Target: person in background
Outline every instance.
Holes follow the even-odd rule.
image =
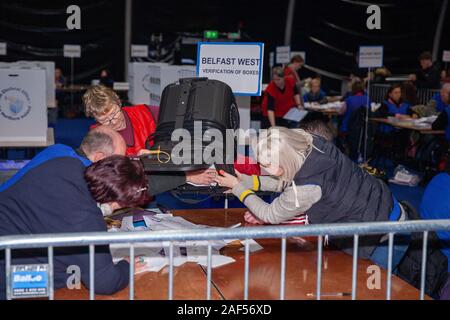
[[[403,101],[411,106],[415,106],[419,104],[419,101],[417,95],[417,89],[411,81],[406,81],[402,83],[401,87],[402,99]]]
[[[399,129],[387,124],[380,124],[378,127],[377,139],[381,144],[387,141],[389,146],[391,147],[379,152],[383,155],[387,151],[391,152],[393,157],[399,161],[402,161],[407,149],[410,145],[410,140],[411,134],[409,130],[405,129]],[[377,111],[377,117],[385,118],[389,117],[404,118],[410,118],[413,113],[410,105],[402,100],[402,96],[401,85],[395,84],[388,89],[385,99]]]
[[[294,55],[291,59],[290,63],[285,67],[284,72],[284,77],[292,78],[295,82],[298,88],[300,88],[301,84],[301,80],[299,76],[298,72],[304,64],[304,60],[302,56],[300,55]]]
[[[410,105],[402,100],[402,96],[401,85],[395,84],[390,87],[387,92],[385,99],[382,104],[378,112],[379,117],[387,118],[389,116],[393,116],[401,118],[404,117],[409,117],[412,113],[410,109]],[[398,130],[388,125],[382,125],[379,130],[383,133],[388,133],[393,132]]]
[[[327,116],[319,112],[312,112],[308,112],[308,113],[301,122],[299,128],[304,130],[310,134],[319,136],[325,139],[325,140],[333,143],[336,136],[336,130],[330,120]]]
[[[432,58],[432,54],[427,51],[421,54],[418,59],[420,63],[420,69],[413,74],[410,75],[409,79],[414,83],[417,88],[436,89],[440,88],[440,69],[437,63],[433,63]]]
[[[343,116],[340,124],[339,137],[338,143],[348,156],[354,161],[359,161],[360,156],[362,153],[362,149],[364,145],[361,141],[361,138],[365,132],[363,131],[364,127],[364,122],[360,119],[365,119],[365,111],[362,115],[363,111],[367,110],[368,97],[364,89],[364,83],[360,80],[355,80],[352,85],[351,92],[344,101],[339,112]]]
[[[442,112],[448,107],[450,103],[449,99],[450,91],[450,83],[445,83],[442,87],[439,93],[436,93],[432,98],[436,103],[436,111],[441,112]]]
[[[99,82],[103,85],[110,88],[113,88],[114,81],[112,76],[109,70],[107,69],[102,69],[100,73],[100,77]]]
[[[445,171],[435,176],[428,185],[425,190],[420,206],[420,212],[421,218],[425,220],[438,219],[450,219],[450,159],[448,159]],[[436,233],[441,242],[442,247],[441,250],[444,255],[450,260],[450,231],[437,231]],[[449,277],[447,282],[441,292],[440,299],[443,300],[450,300],[450,263],[448,266]]]
[[[291,124],[283,118],[288,111],[293,107],[302,108],[301,104],[300,95],[294,79],[290,77],[286,77],[282,67],[277,67],[273,69],[272,80],[265,91],[265,93],[262,105],[262,112],[265,119],[265,123],[264,127],[273,126],[290,126]]]
[[[387,78],[391,76],[391,71],[384,66],[383,67],[377,68],[373,73],[373,77],[372,79],[373,83],[385,83]]]
[[[345,99],[343,106],[340,110],[340,114],[344,114],[343,115],[340,131],[342,134],[346,134],[348,131],[348,125],[352,114],[358,110],[362,107],[367,107],[368,97],[365,91],[364,85],[362,81],[358,80],[353,82],[351,90],[351,94]]]
[[[440,113],[437,119],[433,122],[432,127],[433,130],[445,130],[445,135],[447,142],[450,142],[450,106],[448,105],[446,106],[444,110]],[[448,93],[447,96],[447,101],[449,101],[450,99],[450,93]],[[445,99],[445,95],[443,98]]]
[[[442,84],[449,83],[450,83],[450,68],[446,69],[448,70],[442,70],[441,75],[441,82]]]
[[[143,104],[134,106],[122,107],[119,96],[110,88],[103,85],[97,85],[89,88],[83,96],[83,100],[86,116],[90,117],[94,117],[97,122],[91,128],[101,125],[106,126],[118,132],[124,139],[127,146],[126,155],[139,155],[142,150],[146,150],[146,144],[147,140],[154,132],[156,128],[156,123],[152,113],[148,106]]]
[[[321,88],[321,79],[319,78],[313,78],[310,83],[310,88],[311,86],[310,92],[303,95],[303,101],[313,103],[313,102],[323,104],[328,102],[326,95],[326,94]]]
[[[49,159],[28,170],[16,181],[0,192],[0,236],[17,235],[46,234],[90,232],[107,232],[104,216],[115,209],[145,205],[149,200],[146,177],[141,163],[119,155],[114,155],[98,161],[87,168],[79,156],[66,156]],[[125,260],[114,265],[108,246],[96,246],[94,266],[95,282],[95,293],[110,295],[128,286],[130,265]],[[66,288],[68,277],[72,274],[67,272],[68,267],[75,265],[79,267],[81,272],[81,281],[88,289],[90,285],[89,267],[90,263],[89,251],[87,247],[54,248],[54,288]],[[19,265],[47,263],[47,251],[26,249],[13,253],[12,264]],[[0,259],[0,298],[5,298],[6,284],[4,258]],[[138,273],[145,265],[137,260],[133,262]]]
[[[60,89],[66,86],[66,80],[62,72],[61,68],[57,67],[56,69],[55,67],[55,85],[56,89]]]

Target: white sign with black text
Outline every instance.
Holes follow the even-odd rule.
[[[444,50],[443,53],[443,62],[450,62],[450,50]]]
[[[375,68],[382,67],[383,65],[383,46],[360,46],[359,51],[359,68]]]
[[[5,42],[0,42],[0,55],[6,55],[7,53],[7,43]]]
[[[64,53],[64,57],[71,58],[80,58],[81,56],[81,46],[79,45],[64,45],[63,49]]]
[[[131,48],[131,57],[148,57],[148,45],[132,45]]]
[[[290,55],[291,50],[290,46],[279,46],[277,47],[276,48],[276,63],[279,64],[285,64],[289,63],[291,58],[291,53]]]
[[[198,44],[197,65],[197,76],[212,79],[219,80],[229,85],[235,95],[252,96],[261,96],[261,89],[264,43],[243,43],[203,42]]]

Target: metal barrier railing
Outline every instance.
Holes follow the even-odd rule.
[[[396,222],[347,223],[298,226],[276,226],[248,227],[232,229],[224,228],[214,228],[190,230],[122,232],[110,233],[106,232],[86,233],[55,234],[8,236],[0,237],[0,250],[5,250],[7,300],[11,298],[10,286],[11,258],[11,250],[22,249],[48,248],[49,284],[49,299],[54,300],[53,275],[54,247],[72,247],[89,246],[89,296],[92,301],[95,297],[95,273],[94,258],[96,245],[121,244],[130,244],[130,262],[135,261],[134,243],[169,241],[169,280],[168,299],[173,300],[174,252],[173,243],[177,241],[201,241],[231,239],[245,239],[244,300],[248,300],[249,278],[249,239],[281,238],[280,300],[285,298],[286,257],[286,238],[293,237],[318,236],[316,299],[321,300],[321,288],[323,244],[323,236],[328,235],[336,236],[353,235],[352,291],[351,295],[352,299],[356,300],[356,285],[358,261],[359,236],[371,234],[388,234],[388,266],[386,294],[386,299],[391,300],[391,286],[394,233],[402,233],[423,232],[423,244],[421,278],[420,299],[423,300],[425,295],[425,283],[428,236],[428,231],[450,231],[450,219],[445,220],[428,220]],[[211,299],[212,253],[212,245],[208,243],[206,299]],[[134,263],[130,263],[129,296],[130,301],[134,299]]]
[[[390,86],[389,84],[372,84],[370,87],[370,95],[371,101],[378,103],[380,103],[384,101],[386,96],[386,94]],[[418,89],[417,92],[417,97],[420,104],[428,104],[428,103],[435,94],[439,92],[439,90],[435,89]]]

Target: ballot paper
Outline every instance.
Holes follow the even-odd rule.
[[[228,244],[232,242],[239,241],[234,239],[225,239],[223,240],[197,241],[173,241],[173,263],[175,267],[180,266],[187,262],[192,262],[197,263],[203,266],[207,266],[208,262],[208,244],[212,247],[211,256],[212,268],[219,267],[236,261],[232,258],[220,254],[220,250]],[[211,228],[211,226],[199,225],[190,222],[181,217],[175,216],[171,214],[154,214],[150,215],[143,215],[144,226],[135,227],[132,215],[122,218],[122,224],[120,229],[111,230],[111,232],[129,232],[146,230],[150,232],[155,231],[184,230],[200,229]],[[142,268],[141,272],[158,272],[169,264],[170,248],[170,242],[165,241],[163,242],[141,243],[134,244],[135,257],[141,257],[147,268]],[[130,254],[130,244],[110,244],[110,250],[115,263],[121,260],[128,258]],[[251,238],[250,243],[250,251],[255,252],[263,248]],[[239,227],[239,224],[229,227],[232,228]]]
[[[331,102],[324,104],[313,103],[307,102],[306,101],[304,105],[305,109],[319,110],[334,109],[339,109],[342,107],[343,103],[344,102],[337,101],[335,102]]]
[[[283,118],[284,119],[292,121],[299,122],[308,114],[308,111],[302,110],[296,107],[293,107],[287,112]]]
[[[255,241],[256,240],[250,239],[249,240],[249,252],[251,253],[259,251],[263,249],[264,248]],[[242,240],[241,243],[244,247],[239,249],[241,250],[239,251],[245,251],[245,240]]]

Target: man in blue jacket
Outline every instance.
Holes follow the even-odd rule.
[[[123,140],[112,129],[100,128],[90,132],[84,139],[80,149],[76,151],[65,145],[55,145],[44,150],[14,176],[0,187],[0,236],[54,233],[93,232],[108,231],[101,211],[90,193],[84,178],[85,167],[94,161],[98,161],[114,154],[124,154],[126,146]],[[97,246],[95,253],[95,292],[99,294],[112,294],[127,286],[129,277],[129,264],[125,260],[114,265],[108,246]],[[68,266],[79,266],[81,273],[81,281],[87,288],[89,284],[89,253],[86,247],[54,248],[54,288],[64,288],[71,273],[67,274]],[[28,249],[24,250],[12,250],[12,265],[48,263],[46,250]],[[4,251],[0,255],[0,299],[5,299],[6,287]]]
[[[445,83],[442,87],[439,93],[436,93],[432,98],[436,103],[436,111],[438,112],[442,112],[448,107],[450,103],[449,99],[450,93],[450,83]]]
[[[428,185],[424,193],[420,207],[420,212],[422,219],[450,219],[450,159],[447,163],[446,171],[434,177]],[[436,233],[440,240],[442,245],[441,251],[446,255],[449,260],[450,256],[450,231],[437,231]],[[441,294],[441,299],[450,300],[450,277]],[[449,274],[450,272],[450,263],[449,265]]]

